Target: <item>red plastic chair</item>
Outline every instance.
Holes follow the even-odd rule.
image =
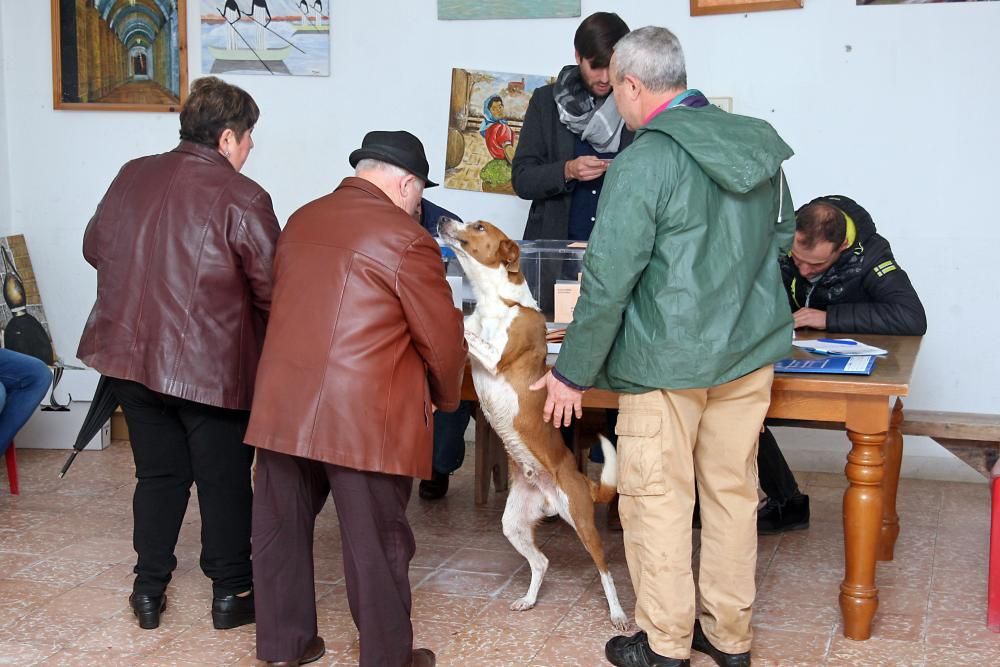
[[[5,458],[11,495],[19,495],[19,488],[15,444],[12,440],[5,453]]]
[[[987,627],[994,632],[1000,632],[1000,461],[992,468],[991,485],[991,518],[987,609]]]

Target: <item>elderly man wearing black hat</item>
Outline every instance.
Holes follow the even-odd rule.
[[[411,219],[425,187],[432,187],[423,146],[412,133],[371,131],[349,159],[357,174],[344,180],[335,191],[295,211],[280,237],[275,257],[272,308],[258,372],[246,441],[258,448],[252,543],[257,616],[257,657],[274,665],[300,665],[320,658],[325,648],[317,632],[313,561],[314,520],[331,491],[339,520],[348,603],[360,635],[361,667],[426,667],[436,662],[429,649],[413,650],[408,567],[416,546],[405,512],[414,477],[430,478],[434,408],[450,411],[457,409],[466,354],[461,313],[454,306],[442,268],[439,248],[427,231]]]

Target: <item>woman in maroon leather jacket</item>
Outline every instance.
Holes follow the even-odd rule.
[[[211,76],[196,81],[180,115],[180,143],[172,152],[133,159],[123,167],[99,205],[84,234],[84,257],[97,271],[97,298],[80,342],[78,357],[110,379],[128,424],[138,479],[133,499],[134,543],[138,556],[130,604],[142,628],[155,628],[166,605],[165,590],[176,565],[174,551],[193,482],[197,484],[202,521],[201,569],[213,580],[212,618],[216,629],[236,627],[254,621],[250,556],[251,466],[253,450],[243,442],[271,296],[271,266],[279,228],[268,192],[239,172],[253,147],[252,132],[260,111],[248,93]]]

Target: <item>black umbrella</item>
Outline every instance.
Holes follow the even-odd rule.
[[[104,425],[112,416],[119,404],[111,388],[108,378],[102,375],[96,388],[89,410],[82,423],[72,451],[60,472],[59,477],[63,478],[79,452],[83,450]]]

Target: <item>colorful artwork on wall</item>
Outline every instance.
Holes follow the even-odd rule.
[[[694,16],[733,13],[739,13],[785,9],[802,8],[804,0],[690,0],[690,14]]]
[[[554,77],[468,70],[456,68],[452,70],[452,79],[444,186],[449,188],[508,194],[514,194],[511,184],[511,163],[530,97],[536,88],[554,82]]]
[[[3,337],[3,347],[36,357],[50,365],[54,363],[54,357],[51,336],[25,240],[23,235],[13,235],[0,238],[0,265],[2,269],[3,300],[0,304],[0,327]]]
[[[438,0],[438,20],[497,19],[526,19],[579,17],[581,13],[581,0]]]
[[[51,0],[53,55],[53,105],[57,109],[156,111],[178,111],[187,93],[186,26],[186,0]]]
[[[328,76],[330,71],[330,0],[201,0],[202,73],[219,74],[223,73],[308,76]]]

